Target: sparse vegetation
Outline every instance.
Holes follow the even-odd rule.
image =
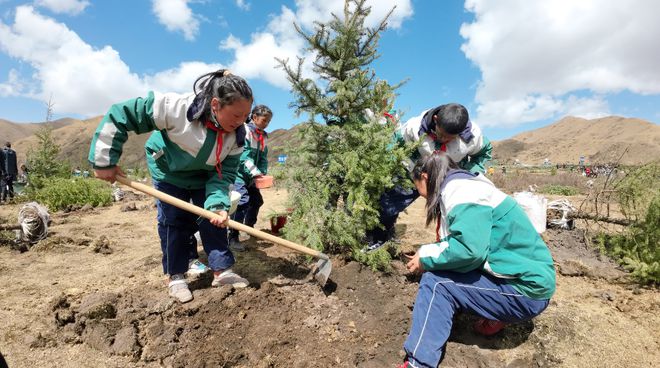
[[[110,185],[99,180],[86,178],[54,178],[44,180],[42,188],[37,191],[32,195],[32,199],[47,206],[51,210],[62,210],[74,207],[80,207],[88,204],[94,206],[105,206],[112,203],[112,194]]]
[[[605,253],[611,256],[631,272],[632,276],[641,283],[646,284],[660,284],[660,195],[657,195],[650,204],[644,220],[636,223],[627,228],[624,233],[611,235],[602,233],[597,237],[598,244]]]
[[[89,204],[93,206],[102,206],[110,204],[112,200],[111,190],[108,184],[93,179],[71,178],[71,166],[69,162],[57,158],[61,147],[52,139],[52,130],[48,125],[36,132],[39,143],[37,147],[29,150],[27,155],[28,167],[30,168],[29,185],[26,189],[26,198],[42,204],[54,211]]]
[[[618,203],[622,212],[631,225],[614,234],[602,232],[596,235],[596,242],[603,251],[629,270],[634,278],[641,283],[648,284],[660,284],[660,162],[654,162],[628,172],[627,176],[611,185],[615,193],[614,198]]]
[[[503,175],[500,170],[495,173],[491,180],[499,188],[508,193],[529,190],[530,184],[538,187],[542,193],[550,194],[573,195],[580,194],[585,188],[586,179],[581,175],[576,172],[565,172],[559,171],[555,175],[551,175],[551,169],[539,170],[535,168],[514,168],[516,169],[509,168],[507,174]],[[568,191],[572,194],[550,193],[544,191],[567,191],[566,189],[560,190],[558,188],[573,188]]]
[[[562,185],[554,184],[550,184],[544,186],[539,189],[539,192],[545,194],[554,195],[571,196],[579,194],[578,188],[571,186]]]

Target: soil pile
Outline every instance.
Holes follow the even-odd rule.
[[[122,202],[109,208],[70,214],[55,221],[50,236],[61,240],[21,253],[0,246],[0,280],[3,296],[0,300],[0,317],[5,323],[0,339],[0,349],[11,367],[392,367],[401,361],[418,281],[403,273],[403,263],[395,261],[389,274],[375,273],[357,263],[334,259],[330,283],[323,289],[313,282],[304,281],[310,266],[304,258],[271,244],[253,239],[246,242],[248,251],[237,255],[236,271],[249,278],[253,285],[245,289],[212,288],[209,274],[191,282],[195,300],[182,306],[167,297],[164,278],[160,273],[160,257],[153,210],[148,199],[141,200],[132,212],[121,212]],[[586,247],[578,230],[570,231],[549,230],[545,235],[559,269],[557,293],[548,309],[533,321],[509,326],[496,336],[488,338],[475,335],[470,327],[476,318],[462,314],[456,318],[443,367],[652,367],[660,365],[660,294],[657,290],[640,288],[628,282],[624,272]],[[400,241],[408,247],[431,240],[434,232],[421,226],[423,219],[422,203],[418,202],[401,219],[397,231],[406,230]],[[266,202],[265,214],[283,204],[284,192],[264,191]],[[102,237],[112,252],[95,252],[93,244]],[[11,205],[0,208],[0,216],[10,218]]]

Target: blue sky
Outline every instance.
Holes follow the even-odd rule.
[[[399,91],[395,106],[404,113],[403,120],[433,106],[455,101],[467,106],[473,119],[491,139],[505,139],[519,132],[543,126],[568,115],[592,118],[613,115],[641,118],[656,123],[660,122],[660,48],[656,47],[660,34],[660,2],[649,0],[614,1],[610,0],[548,0],[544,1],[504,0],[493,1],[369,0],[373,14],[367,21],[374,25],[392,6],[397,5],[388,29],[382,36],[379,49],[381,56],[373,65],[379,77],[392,83],[410,79]],[[246,78],[253,88],[256,102],[270,106],[275,114],[269,130],[290,127],[306,117],[296,118],[287,105],[293,100],[282,71],[274,68],[274,56],[292,59],[300,55],[312,61],[292,26],[293,20],[309,31],[314,21],[326,21],[331,11],[341,15],[343,0],[302,0],[292,1],[256,0],[44,0],[28,1],[0,0],[0,118],[16,122],[39,122],[45,120],[47,100],[54,102],[54,117],[87,118],[103,114],[112,103],[143,95],[149,90],[184,93],[190,91],[197,76],[223,66]]]

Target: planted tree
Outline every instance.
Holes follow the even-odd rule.
[[[315,23],[314,32],[307,34],[296,24],[297,31],[307,42],[307,49],[314,52],[313,70],[319,78],[314,79],[302,76],[304,59],[299,58],[296,65],[290,66],[288,60],[278,60],[290,81],[295,99],[290,105],[299,116],[305,112],[310,119],[299,129],[299,145],[290,151],[287,178],[290,206],[293,210],[284,231],[287,238],[303,243],[318,250],[349,255],[376,268],[386,268],[390,257],[385,249],[368,254],[361,252],[366,230],[379,225],[379,199],[382,193],[406,177],[401,163],[408,154],[408,149],[393,144],[393,136],[397,122],[382,118],[393,106],[396,89],[402,84],[390,85],[387,81],[378,79],[374,70],[369,67],[378,57],[377,46],[381,31],[386,29],[387,21],[392,11],[374,28],[365,26],[365,20],[370,12],[364,0],[346,0],[342,17],[334,15],[328,23]]]
[[[61,178],[70,176],[71,167],[68,162],[62,160],[58,157],[60,152],[60,146],[54,140],[52,136],[52,128],[46,124],[35,133],[38,142],[36,148],[31,147],[28,151],[27,156],[27,166],[30,171],[30,186],[34,189],[38,189],[42,187],[45,179],[57,177]]]

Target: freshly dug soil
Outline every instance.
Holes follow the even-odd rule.
[[[403,359],[402,345],[408,331],[418,280],[405,274],[402,262],[394,260],[390,274],[376,273],[354,262],[334,258],[331,279],[325,288],[305,280],[310,266],[304,258],[272,244],[254,239],[246,241],[248,252],[238,253],[235,271],[252,281],[248,289],[212,288],[210,275],[191,279],[194,301],[179,305],[167,296],[155,223],[155,212],[148,199],[138,199],[134,211],[121,212],[122,202],[107,208],[70,214],[54,222],[47,245],[22,253],[0,246],[0,280],[1,286],[0,317],[4,323],[0,337],[0,349],[11,367],[393,367]],[[614,263],[587,248],[579,231],[548,230],[545,235],[559,270],[557,292],[548,309],[533,321],[509,326],[490,339],[473,334],[471,327],[475,317],[460,314],[456,319],[443,367],[660,367],[660,292],[632,285]],[[432,229],[423,228],[423,203],[417,202],[401,218],[397,228],[403,247],[411,248],[434,239]],[[258,228],[267,228],[266,213],[284,208],[285,192],[269,189],[263,191],[266,202]],[[19,206],[0,207],[0,215],[8,219]]]

